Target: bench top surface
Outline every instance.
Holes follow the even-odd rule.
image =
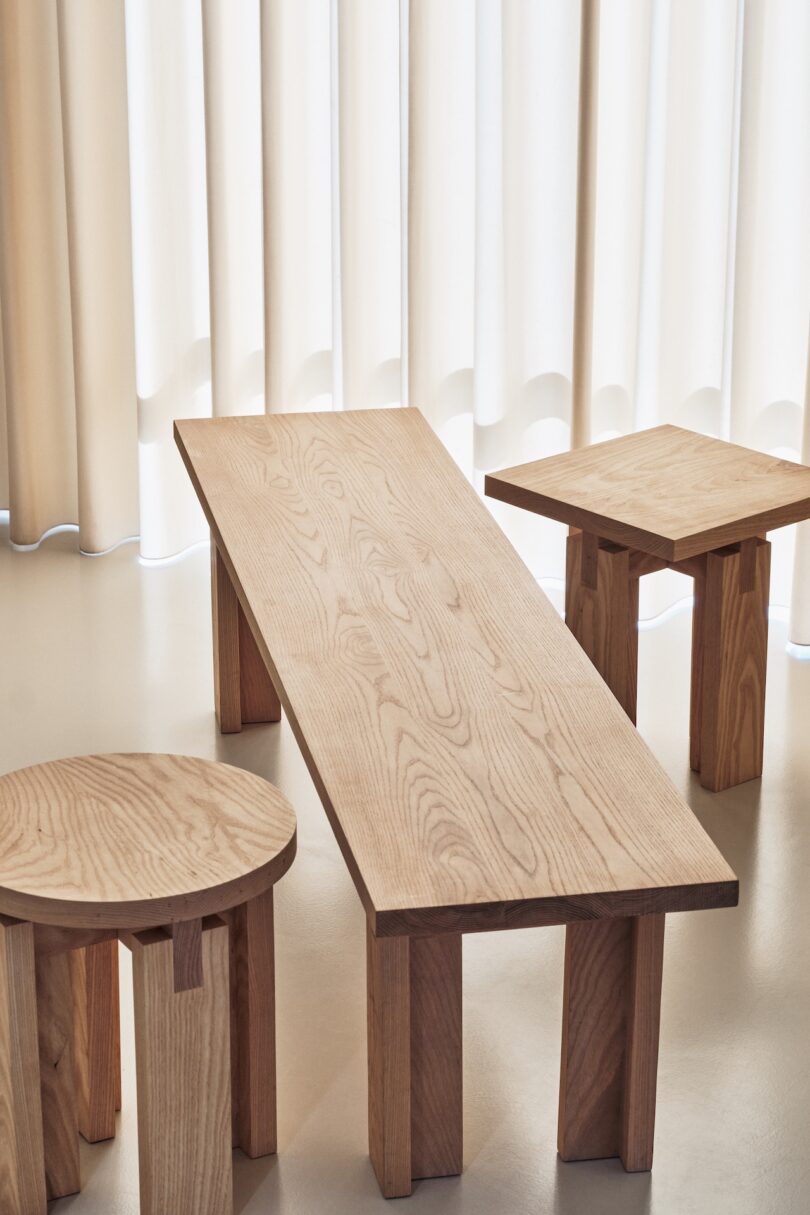
[[[414,931],[453,931],[735,904],[737,880],[477,496],[417,409],[392,409],[177,421],[177,443],[373,925],[380,935]]]
[[[664,425],[487,475],[486,495],[595,533],[614,542],[644,551],[669,561],[678,561],[810,517],[810,468],[671,425]]]

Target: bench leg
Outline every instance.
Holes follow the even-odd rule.
[[[770,564],[770,543],[754,537],[738,545],[707,554],[706,575],[695,579],[695,606],[693,624],[692,706],[691,719],[691,767],[700,773],[701,785],[715,792],[761,776],[763,763],[764,723]]]
[[[113,1138],[116,1131],[116,1109],[120,1108],[120,1054],[118,986],[118,941],[110,939],[69,953],[72,977],[74,1012],[74,1061],[79,1131],[87,1142],[93,1143]]]
[[[175,992],[172,938],[160,930],[138,933],[128,939],[132,949],[139,1143],[140,1209],[143,1215],[165,1215],[169,1212],[192,1212],[196,1215],[232,1215],[232,1187],[229,1022],[228,928],[222,921],[214,920],[205,923],[202,934],[203,986]]]
[[[38,1052],[34,938],[33,925],[0,916],[0,1210],[5,1215],[45,1215],[47,1204]]]
[[[652,1164],[664,927],[664,915],[568,924],[566,932],[565,970],[558,1148],[562,1160],[571,1161],[619,1156],[627,1171],[647,1171]]]
[[[372,1163],[384,1197],[410,1195],[413,1179],[460,1174],[463,1154],[461,986],[461,936],[377,938],[368,930],[368,955],[369,1146]]]
[[[74,1022],[71,967],[69,953],[37,955],[36,976],[41,1093],[47,1197],[51,1200],[76,1193],[80,1191],[79,1137],[74,1067]]]
[[[275,1153],[277,1148],[273,889],[269,888],[265,893],[233,910],[230,915],[232,1101],[233,1117],[233,1145],[252,1158]]]
[[[239,732],[243,724],[280,721],[281,705],[233,586],[228,571],[212,538],[211,547],[212,571],[212,605],[215,705],[217,719],[222,733]]]
[[[582,532],[569,535],[567,543],[565,621],[631,720],[636,721],[638,646],[637,634],[639,579],[630,575],[630,550],[599,539],[595,534]]]

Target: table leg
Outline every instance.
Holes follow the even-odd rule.
[[[243,724],[280,721],[281,711],[280,702],[237,596],[225,564],[213,539],[211,545],[212,571],[212,611],[215,699],[216,716],[222,733],[239,732]]]
[[[456,1175],[462,1171],[463,1143],[461,1000],[461,936],[377,938],[368,930],[369,1145],[372,1163],[385,1198],[409,1195],[415,1178]]]
[[[568,924],[566,935],[563,1024],[558,1141],[559,1155],[567,1161],[619,1156],[628,1171],[648,1171],[652,1165],[664,927],[664,915]]]
[[[37,1008],[46,1183],[49,1201],[76,1193],[80,1190],[79,1138],[74,1067],[74,1019],[70,955],[65,952],[56,954],[38,954],[36,960]]]
[[[579,532],[569,535],[567,543],[565,616],[566,623],[632,721],[636,720],[638,640],[637,632],[639,580],[630,573],[630,550],[600,539],[592,533]]]
[[[233,1107],[233,1143],[252,1159],[277,1151],[274,945],[273,889],[260,895],[230,912],[231,1004],[232,1101]]]
[[[0,915],[0,1210],[5,1215],[45,1215],[47,1205],[39,1067],[33,925]]]
[[[120,1052],[118,1014],[118,942],[110,939],[69,953],[72,978],[74,1009],[74,1055],[79,1131],[86,1141],[94,1143],[115,1137],[116,1128],[115,1110],[120,1107]]]
[[[700,772],[701,785],[715,792],[761,776],[763,763],[764,725],[770,562],[770,543],[756,537],[741,544],[708,553],[705,578],[696,578],[693,642],[691,740],[691,766]]]
[[[197,1215],[233,1215],[230,1086],[228,930],[223,922],[214,918],[204,923],[202,935],[203,986],[176,992],[173,941],[168,934],[158,929],[131,935],[126,941],[132,948],[139,1142],[140,1208],[144,1215],[166,1215],[170,1212],[193,1212]]]

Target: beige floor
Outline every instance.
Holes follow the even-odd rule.
[[[666,948],[656,1156],[653,1174],[628,1176],[615,1161],[564,1166],[554,1153],[563,938],[560,928],[487,934],[465,938],[465,1173],[460,1179],[421,1182],[397,1210],[452,1215],[789,1215],[810,1212],[810,664],[787,656],[785,623],[771,622],[765,779],[716,797],[701,791],[686,766],[690,614],[682,611],[641,635],[640,725],[651,746],[739,874],[742,893],[738,910],[671,916]],[[212,715],[207,550],[201,548],[173,564],[146,567],[131,544],[102,559],[79,559],[73,534],[51,536],[36,553],[11,553],[0,533],[0,771],[57,756],[104,750],[165,750],[217,757],[266,775],[290,796],[299,814],[299,858],[277,890],[280,1155],[253,1163],[236,1154],[236,1210],[247,1215],[361,1215],[385,1210],[366,1157],[364,979],[364,924],[360,906],[287,724],[220,739]],[[139,1210],[131,1018],[124,1023],[124,1109],[116,1142],[83,1150],[84,1192],[53,1207],[57,1215],[132,1215]]]

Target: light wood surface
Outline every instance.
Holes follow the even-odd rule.
[[[77,1193],[80,1189],[79,1144],[74,1066],[73,1021],[73,999],[70,960],[68,953],[38,954],[36,960],[37,1011],[46,1184],[48,1200]]]
[[[0,914],[0,1211],[5,1215],[45,1215],[47,1204],[40,1086],[33,926],[29,923],[20,923]]]
[[[72,978],[74,1025],[74,1067],[79,1131],[87,1142],[94,1143],[113,1138],[116,1130],[116,1109],[120,1107],[120,1056],[118,1002],[118,941],[107,941],[76,950],[68,955]]]
[[[810,517],[810,468],[669,425],[665,425],[487,475],[484,487],[487,495],[596,534],[612,541],[674,562]]]
[[[651,1169],[654,1124],[663,947],[664,921],[663,915],[567,926],[566,941],[558,1145],[560,1156],[567,1161],[619,1156],[628,1172]]]
[[[567,542],[565,616],[566,624],[609,687],[632,722],[636,721],[638,651],[638,606],[639,580],[630,573],[630,550],[599,539],[590,533],[579,532],[569,536]],[[586,559],[589,545],[592,549],[590,573]]]
[[[253,724],[279,721],[281,716],[281,704],[265,666],[244,612],[240,609],[238,615],[239,649],[239,675],[240,713],[242,724]]]
[[[703,692],[704,646],[703,640],[706,573],[706,560],[705,555],[702,559],[702,568],[695,573],[693,583],[693,595],[691,655],[690,704],[690,766],[693,771],[700,772],[700,757]]]
[[[413,1179],[461,1174],[463,1166],[463,1063],[462,1040],[462,936],[445,935],[437,937],[413,938],[410,943],[411,1022],[410,1027],[411,1105],[411,1165]]]
[[[367,936],[368,1125],[370,1158],[382,1193],[386,1198],[408,1196],[412,1189],[411,1148],[410,1059],[410,941],[409,937],[377,938],[368,928]]]
[[[701,670],[693,703],[692,728],[700,742],[692,745],[692,764],[700,773],[701,784],[713,791],[720,791],[762,775],[763,757],[768,620],[767,613],[770,571],[770,543],[759,540],[746,553],[745,546],[707,554],[706,576],[696,595],[696,664]]]
[[[267,782],[248,772],[202,759],[164,755],[111,755],[57,760],[0,776],[0,910],[8,915],[67,927],[136,929],[194,919],[244,902],[273,884],[291,864],[295,851],[295,817],[286,799]]]
[[[193,989],[202,985],[203,979],[202,952],[202,920],[198,919],[179,922],[172,925],[170,934],[173,940],[173,958],[175,991],[179,992]]]
[[[229,577],[215,544],[211,545],[212,629],[213,633],[214,685],[215,710],[220,729],[224,733],[238,732],[242,726],[239,678],[239,603]]]
[[[243,724],[278,721],[281,713],[280,703],[226,569],[214,542],[212,545],[212,619],[214,642],[215,711],[222,733],[239,732]]]
[[[646,1171],[652,1169],[655,1116],[665,920],[665,916],[638,917],[631,922],[630,950],[631,954],[627,1018],[627,1031],[620,1154],[624,1168],[629,1172]]]
[[[409,1196],[415,1178],[453,1175],[461,1172],[463,1152],[461,974],[461,936],[376,938],[369,928],[367,935],[369,1103],[369,1146],[371,1161],[384,1197]]]
[[[273,888],[249,902],[232,910],[230,916],[232,1091],[233,1095],[233,1143],[250,1157],[255,1158],[274,1153],[277,1147],[276,1101],[275,1003],[274,927]]]
[[[377,936],[464,931],[724,905],[737,902],[736,879],[419,412],[411,409],[183,421],[176,423],[176,437],[226,567],[289,717]]]
[[[133,960],[140,1179],[140,1208],[143,1215],[167,1215],[172,1212],[200,1215],[232,1215],[231,1107],[230,1096],[228,928],[223,922],[213,917],[206,921],[202,935],[203,986],[175,993],[172,939],[157,928],[129,937]]]

